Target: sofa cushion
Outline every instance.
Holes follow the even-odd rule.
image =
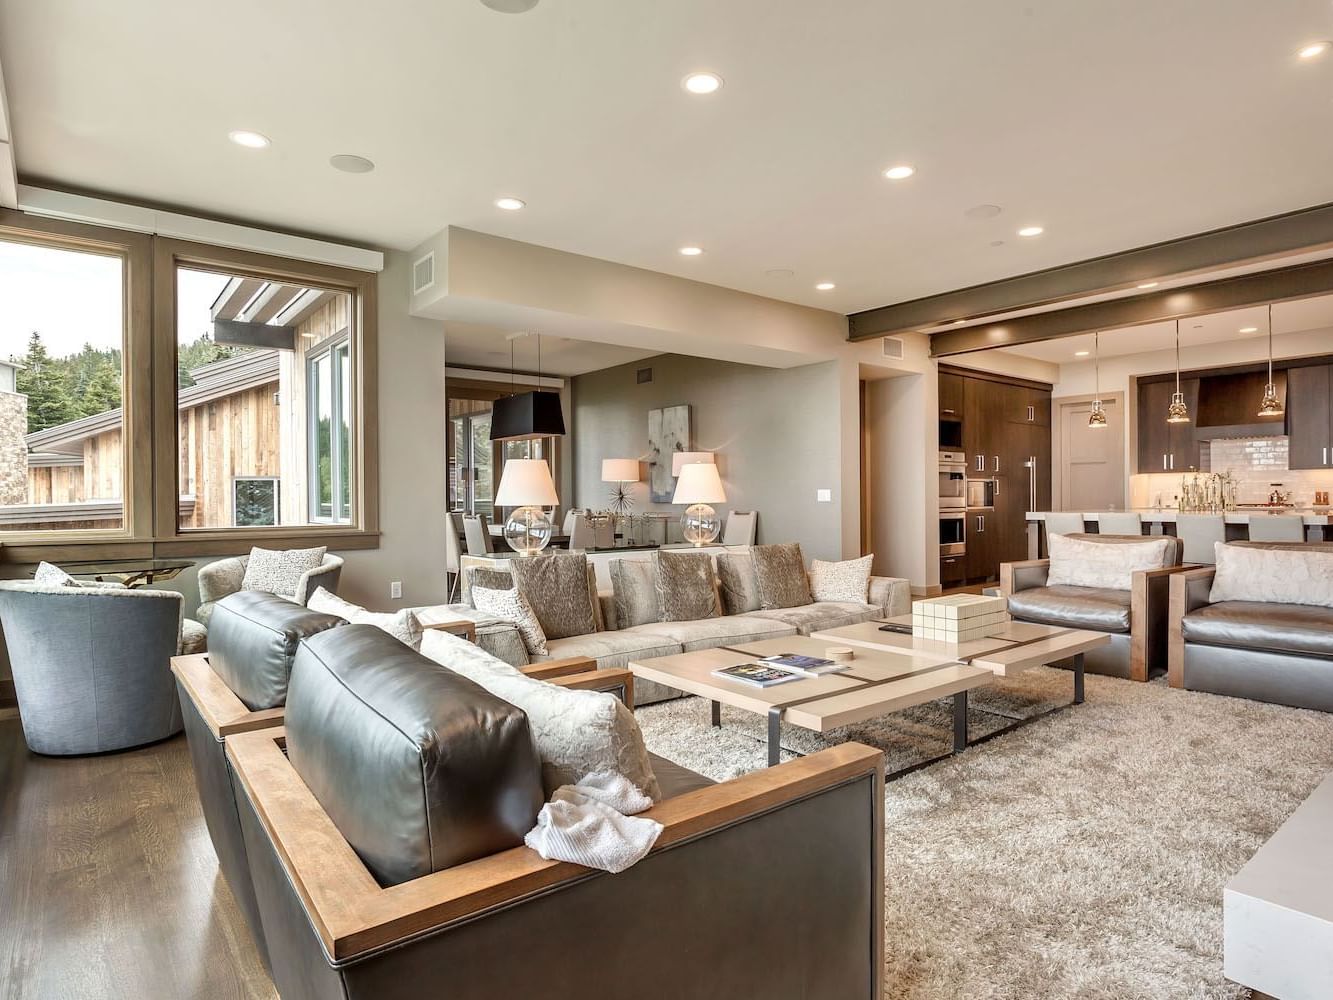
[[[207,651],[208,629],[201,623],[193,619],[185,618],[182,620],[181,637],[179,645],[179,651],[181,655],[197,654]]]
[[[595,604],[596,592],[589,584],[589,569],[586,554],[579,553],[552,553],[530,558],[517,557],[510,560],[510,572],[519,591],[533,610],[547,639],[558,639],[597,631]]]
[[[717,589],[711,556],[705,553],[669,552],[658,550],[651,555],[655,571],[655,582],[661,620],[665,622],[693,621],[717,616]]]
[[[305,640],[296,656],[285,717],[287,754],[294,769],[380,884],[393,885],[521,845],[544,801],[541,767],[525,713],[466,678],[434,663],[371,625],[349,625]]]
[[[1333,659],[1333,608],[1253,602],[1228,601],[1205,606],[1185,616],[1182,621],[1182,634],[1187,642],[1311,656]]]
[[[423,629],[420,622],[410,609],[402,609],[396,612],[381,613],[373,612],[338,597],[321,586],[311,595],[306,605],[310,610],[336,616],[354,624],[369,624],[381,629],[413,649],[420,649]]]
[[[615,620],[618,628],[626,628],[657,621],[661,618],[660,603],[658,599],[655,564],[649,559],[617,559],[610,562],[610,574],[612,582],[615,606]]]
[[[856,559],[831,562],[816,559],[812,561],[810,575],[811,595],[815,601],[852,602],[866,602],[868,598],[869,584],[874,556],[870,554]]]
[[[665,635],[650,631],[655,626],[639,626],[631,628],[548,641],[546,655],[537,659],[560,659],[579,656],[595,659],[600,669],[624,668],[631,659],[639,659],[676,654],[682,651],[680,643]]]
[[[750,551],[753,561],[760,610],[769,610],[796,607],[813,603],[802,552],[798,542],[779,545],[765,545],[752,547]]]
[[[749,613],[745,617],[778,621],[794,627],[800,635],[809,635],[813,632],[843,627],[873,619],[881,613],[877,606],[855,602],[817,602],[794,608],[763,610]]]
[[[305,549],[269,550],[257,547],[252,548],[248,558],[242,583],[242,590],[261,591],[295,599],[303,575],[323,565],[327,547],[320,546]]]
[[[797,628],[779,620],[746,615],[709,618],[685,622],[664,622],[653,625],[651,631],[655,634],[668,637],[680,644],[684,652],[706,649],[741,641],[755,641],[768,638],[779,638],[796,634]]]
[[[1094,541],[1094,536],[1076,537],[1072,535],[1051,534],[1047,537],[1050,557],[1047,585],[1051,587],[1066,586],[1130,591],[1135,572],[1161,569],[1170,565],[1172,542],[1168,538],[1146,539],[1140,542],[1130,542],[1121,538]]]
[[[1216,570],[1210,594],[1210,603],[1235,602],[1252,602],[1333,608],[1333,551],[1320,547],[1295,544],[1288,547],[1246,546],[1215,543]]]
[[[288,599],[260,591],[243,590],[227,596],[215,605],[208,632],[209,662],[212,669],[251,711],[280,707],[285,702],[293,660],[301,640],[345,623],[340,617],[312,611]]]
[[[1048,586],[1023,590],[1010,595],[1008,605],[1010,614],[1017,619],[1042,624],[1124,634],[1131,630],[1131,592],[1127,590],[1070,586]]]
[[[717,566],[723,613],[727,615],[737,615],[752,611],[759,610],[760,606],[753,558],[749,550],[724,552],[717,556]]]
[[[649,759],[661,790],[662,799],[668,799],[714,785],[715,781],[650,752]]]
[[[530,655],[543,655],[548,649],[547,639],[533,609],[520,591],[513,587],[505,589],[493,589],[483,585],[474,577],[471,593],[473,604],[478,610],[495,616],[516,626]]]
[[[525,711],[541,763],[544,789],[548,796],[563,785],[578,783],[589,774],[603,770],[619,774],[656,802],[662,798],[634,712],[619,698],[607,692],[571,689],[527,677],[518,670],[489,655],[460,637],[433,630],[423,641],[422,654],[477,683],[492,694]]]

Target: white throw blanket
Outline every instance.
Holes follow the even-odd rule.
[[[652,820],[632,816],[651,807],[654,803],[622,775],[601,771],[586,775],[578,784],[560,786],[537,816],[537,825],[525,837],[525,844],[545,859],[570,862],[613,873],[622,872],[646,856],[663,830],[662,825]]]

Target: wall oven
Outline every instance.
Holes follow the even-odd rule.
[[[992,509],[995,504],[995,493],[996,481],[992,479],[969,479],[966,483],[966,505],[968,509]]]
[[[946,556],[965,554],[966,530],[965,511],[960,509],[956,511],[941,511],[939,515],[939,524],[940,556]]]
[[[939,476],[939,505],[941,510],[965,509],[967,505],[966,461],[963,452],[941,451],[938,458]]]

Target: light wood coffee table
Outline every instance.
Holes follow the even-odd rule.
[[[829,643],[805,637],[794,636],[632,661],[627,666],[636,675],[710,700],[713,726],[720,726],[720,706],[724,704],[767,717],[768,765],[779,763],[780,723],[784,722],[821,733],[947,697],[953,697],[953,753],[968,746],[967,691],[994,682],[995,672],[987,668],[960,663],[954,655],[910,649],[858,650],[856,658],[844,672],[762,688],[714,675],[712,671],[783,653],[821,656]],[[905,770],[914,770],[941,758],[934,758]]]

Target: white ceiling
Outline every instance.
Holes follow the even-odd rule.
[[[1327,0],[1126,0],[1097,4],[1064,0],[839,0],[835,3],[764,0],[544,0],[527,15],[499,15],[474,0],[325,0],[321,4],[231,0],[224,6],[151,0],[0,0],[0,48],[20,173],[35,178],[390,247],[410,248],[447,223],[847,313],[1333,201],[1333,55],[1305,63],[1293,55],[1304,41],[1333,37],[1333,8]],[[710,98],[688,97],[679,80],[700,67],[720,72],[727,84]],[[326,163],[336,153],[361,154],[379,165],[370,175],[339,174]],[[267,151],[247,151],[226,141],[237,127],[258,130],[274,139]],[[917,176],[893,184],[880,171],[899,161],[917,166]],[[962,213],[983,202],[1003,206],[998,218],[973,222]],[[526,199],[526,210],[506,214],[491,204],[501,194]],[[685,259],[674,251],[687,243],[707,248],[702,257]],[[1014,230],[1043,224],[1045,236],[1023,241]],[[819,280],[837,282],[831,293],[813,291]]]
[[[547,375],[572,376],[616,366],[654,356],[661,352],[552,336],[541,336],[540,341],[540,372]],[[448,361],[451,366],[509,370],[511,363],[511,341],[506,338],[512,331],[484,324],[449,321],[444,324]],[[537,339],[529,334],[513,341],[514,368],[521,372],[538,372]]]
[[[1259,306],[1185,319],[1180,322],[1180,342],[1183,347],[1228,343],[1248,339],[1266,340],[1268,328],[1267,306]],[[1175,323],[1170,321],[1101,331],[1099,351],[1102,358],[1173,349],[1175,342]],[[1321,296],[1293,302],[1278,303],[1273,306],[1273,332],[1275,336],[1313,330],[1333,328],[1333,296]],[[1094,347],[1094,335],[1080,336],[997,350],[1059,364],[1090,360]],[[1333,334],[1329,334],[1329,348],[1333,351]],[[1255,328],[1254,332],[1242,333],[1245,328]],[[1078,356],[1083,351],[1090,352],[1085,357]]]

